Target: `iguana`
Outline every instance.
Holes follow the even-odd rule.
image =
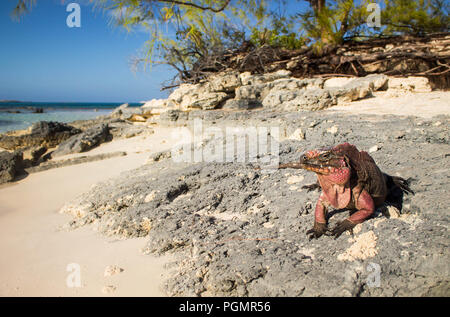
[[[331,235],[338,237],[347,230],[352,230],[355,225],[361,223],[371,215],[375,209],[384,203],[390,194],[396,187],[407,193],[415,194],[409,187],[407,181],[401,177],[391,176],[381,172],[373,159],[367,152],[358,150],[355,146],[348,143],[344,143],[334,147],[308,151],[302,155],[299,162],[280,164],[278,168],[290,168],[303,169],[315,172],[318,178],[318,185],[304,186],[308,188],[319,187],[323,190],[315,207],[315,219],[313,228],[306,232],[311,238],[318,238],[324,234],[329,234],[326,216],[327,208],[331,206],[338,209],[357,210],[346,219],[338,223],[331,231]]]

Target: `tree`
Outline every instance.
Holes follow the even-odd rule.
[[[295,50],[311,43],[319,55],[324,52],[324,47],[334,47],[343,43],[346,38],[358,38],[384,35],[409,34],[423,35],[433,32],[447,32],[450,24],[448,15],[449,5],[447,0],[377,0],[382,7],[381,14],[382,27],[376,28],[367,28],[366,21],[370,13],[366,8],[375,0],[296,0],[309,3],[308,8],[286,12],[280,9],[287,4],[288,0],[92,0],[96,8],[107,11],[111,14],[113,24],[130,30],[136,27],[146,27],[150,37],[144,45],[143,54],[134,59],[134,66],[158,64],[168,64],[178,71],[178,82],[197,82],[210,72],[220,71],[227,67],[230,55],[247,50],[255,53],[255,60],[261,60],[261,51],[265,49],[265,58],[269,60],[272,53],[266,54],[269,48]],[[17,5],[13,12],[14,17],[19,17],[33,7],[35,0],[17,0]]]

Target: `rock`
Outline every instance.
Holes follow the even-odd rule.
[[[381,211],[385,217],[390,218],[399,218],[401,214],[399,210],[394,206],[390,205],[386,205],[386,206],[381,207]]]
[[[279,80],[266,84],[262,87],[258,86],[247,88],[240,87],[236,95],[238,99],[244,96],[251,98],[263,98],[262,103],[264,107],[271,108],[275,108],[286,111],[307,110],[321,110],[337,104],[358,100],[366,97],[370,95],[372,91],[380,89],[386,84],[387,77],[383,75],[370,75],[365,77],[347,80],[345,84],[340,85],[330,82],[326,88],[322,79],[285,79]]]
[[[263,100],[269,93],[271,88],[272,88],[269,84],[261,83],[263,84],[248,85],[242,86],[237,88],[235,92],[235,99],[239,100],[240,99],[258,101]]]
[[[424,77],[417,77],[411,76],[406,78],[402,78],[390,77],[388,81],[388,90],[398,90],[418,92],[428,92],[432,91],[428,78]]]
[[[337,258],[340,261],[347,261],[364,260],[368,258],[374,257],[377,253],[376,244],[377,246],[377,237],[372,230],[362,234],[358,236],[354,239],[354,244],[349,247],[344,253],[338,255]]]
[[[133,114],[126,120],[133,122],[145,122],[153,115],[149,114]]]
[[[299,60],[292,60],[287,63],[286,64],[286,68],[289,70],[293,69],[297,67],[299,63]]]
[[[32,173],[39,172],[62,167],[91,162],[103,160],[127,155],[127,153],[122,151],[115,151],[117,152],[102,153],[102,154],[83,156],[66,159],[52,160],[43,162],[36,166],[28,167],[24,168],[26,173]]]
[[[292,175],[294,176],[290,176],[287,180],[287,184],[295,184],[303,181],[304,180],[304,176],[302,175]]]
[[[33,166],[38,164],[45,160],[41,157],[47,152],[47,148],[43,146],[39,146],[37,147],[31,147],[23,150],[22,149],[24,166],[27,167]]]
[[[181,111],[182,110],[170,110],[166,112],[162,114],[161,113],[160,119],[161,121],[165,121],[174,122],[180,119],[181,118],[186,118],[186,113]]]
[[[297,128],[289,137],[288,139],[295,140],[304,140],[305,138],[305,134],[302,130],[301,128]]]
[[[264,107],[273,108],[278,108],[283,102],[294,100],[297,96],[314,94],[314,92],[305,92],[302,90],[314,90],[321,89],[323,85],[323,80],[319,78],[315,79],[309,79],[283,78],[254,85],[242,86],[236,89],[236,100],[243,99],[256,101],[262,103]],[[293,111],[297,106],[283,106],[279,109],[285,109],[292,108]],[[303,103],[300,100],[299,103]]]
[[[157,162],[164,159],[168,159],[172,157],[172,155],[171,151],[163,151],[159,152],[152,154],[149,158],[147,163],[150,163]]]
[[[289,102],[283,107],[286,111],[290,109],[301,110],[311,110],[313,111],[325,109],[331,106],[333,103],[332,99],[328,91],[323,89],[309,89],[304,91],[304,92],[293,100]]]
[[[152,99],[152,100],[145,102],[143,106],[141,107],[143,115],[144,114],[148,114],[157,115],[167,111],[171,109],[176,109],[175,104],[172,100],[168,99]]]
[[[371,147],[368,152],[371,153],[375,152],[379,150],[379,146],[377,145],[375,145]]]
[[[52,153],[52,157],[55,157],[69,154],[74,153],[86,152],[95,147],[106,141],[110,136],[109,129],[108,125],[100,124],[100,125],[93,127],[78,135],[76,135],[61,143],[56,150]]]
[[[24,149],[22,148],[44,146],[49,148],[54,147],[63,141],[66,140],[72,136],[81,132],[82,131],[64,123],[41,121],[34,124],[28,129],[28,133],[21,135],[0,135],[0,147],[9,150]]]
[[[225,73],[220,73],[211,77],[209,80],[211,86],[211,90],[214,92],[234,92],[235,89],[241,85],[241,81],[238,72],[229,72]]]
[[[325,80],[324,84],[324,88],[339,87],[341,87],[347,84],[353,80],[355,78],[349,77],[333,77],[335,78],[330,78]]]
[[[240,74],[239,77],[243,86],[250,85],[258,85],[274,81],[278,79],[287,78],[292,74],[289,70],[279,70],[277,71],[272,73],[262,74],[257,74],[253,75],[249,72],[245,72]]]
[[[338,132],[338,127],[335,125],[327,129],[327,132],[334,135]]]
[[[209,110],[217,108],[224,101],[228,98],[228,94],[220,92],[216,93],[214,92],[212,93],[207,93],[199,95],[195,98],[192,98],[188,104],[186,104],[186,109],[196,109]]]
[[[109,277],[120,273],[124,271],[124,269],[119,267],[120,266],[114,265],[108,265],[105,269],[104,273],[104,277]]]
[[[118,122],[108,123],[109,131],[113,139],[120,138],[128,138],[140,135],[149,135],[154,133],[154,129],[145,125],[137,124],[139,125],[126,121],[122,121]]]
[[[176,269],[163,287],[168,296],[339,296],[343,294],[365,297],[403,295],[418,296],[442,292],[448,280],[447,230],[448,224],[448,202],[441,196],[447,185],[449,148],[448,143],[430,137],[448,131],[449,118],[418,119],[414,117],[384,116],[375,121],[371,118],[350,116],[338,113],[297,112],[283,113],[263,109],[252,112],[198,111],[186,122],[188,126],[195,117],[205,118],[205,125],[218,120],[225,126],[235,126],[244,122],[248,126],[280,126],[280,130],[300,128],[307,132],[307,140],[281,140],[277,153],[280,162],[295,162],[304,151],[347,141],[367,150],[375,144],[374,140],[383,140],[383,153],[377,152],[375,158],[383,172],[411,179],[410,185],[417,195],[403,195],[403,211],[408,211],[397,218],[387,218],[379,213],[354,228],[354,236],[345,233],[337,239],[327,236],[309,240],[306,234],[314,222],[314,209],[320,192],[299,190],[303,184],[310,184],[316,181],[316,174],[302,170],[274,170],[269,173],[254,168],[261,162],[249,164],[231,160],[219,163],[209,162],[174,162],[168,159],[161,159],[126,172],[89,189],[67,205],[63,210],[74,215],[69,228],[75,228],[93,223],[97,223],[99,232],[120,237],[146,237],[148,242],[143,251],[147,254],[172,254],[176,259]],[[330,229],[349,216],[347,211],[330,211],[329,223]],[[372,287],[368,280],[372,281],[377,272],[372,264],[381,268],[381,287]],[[393,138],[393,132],[409,130],[406,141]],[[235,150],[248,149],[248,145],[236,142]],[[325,132],[334,126],[339,127],[335,135]],[[420,122],[426,134],[413,128]],[[207,144],[213,146],[224,143],[211,141]],[[417,157],[423,162],[417,169]],[[288,180],[293,175],[304,178]]]
[[[105,294],[110,294],[116,291],[117,287],[112,285],[107,285],[109,286],[104,286],[102,289],[102,293]]]
[[[0,152],[0,184],[8,182],[13,180],[19,174],[23,172],[23,157],[21,152],[16,152],[12,153],[5,151]]]
[[[194,85],[190,84],[183,84],[177,89],[169,96],[168,101],[173,103],[177,109],[184,111],[194,109],[210,110],[219,107],[226,99],[230,98],[228,94],[224,92],[216,92],[212,89],[211,85],[208,81],[207,83],[203,83]]]
[[[182,84],[169,95],[168,100],[172,100],[175,104],[180,105],[186,95],[190,95],[194,93],[198,89],[200,85],[188,84]]]
[[[117,118],[124,119],[124,120],[129,118],[134,114],[142,114],[142,110],[141,107],[130,107],[128,103],[125,103],[118,107],[113,110],[110,115],[111,118]]]
[[[246,110],[253,109],[259,107],[261,107],[261,104],[256,101],[252,100],[242,99],[228,99],[223,106],[222,109],[227,110]]]

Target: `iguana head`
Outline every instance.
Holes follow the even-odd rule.
[[[348,159],[342,152],[335,148],[323,148],[321,149],[313,150],[305,152],[300,158],[300,162],[301,168],[323,175],[327,175],[345,172],[347,173],[349,170],[349,163]]]

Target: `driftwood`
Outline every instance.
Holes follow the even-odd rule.
[[[427,76],[435,88],[450,88],[450,33],[430,34],[425,37],[399,36],[371,38],[364,40],[346,39],[342,45],[336,46],[325,46],[319,51],[313,47],[306,47],[296,50],[287,50],[282,48],[268,46],[256,47],[246,41],[239,49],[232,51],[217,51],[206,56],[204,55],[195,62],[191,70],[185,69],[180,77],[182,83],[197,83],[206,79],[212,74],[230,70],[236,70],[240,72],[263,73],[271,72],[281,69],[289,69],[294,77],[363,76],[375,73],[381,73],[394,76]],[[171,88],[177,85],[172,84]]]

